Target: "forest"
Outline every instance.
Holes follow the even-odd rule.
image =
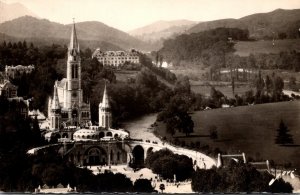
[[[249,33],[247,30],[243,30],[232,28],[218,28],[215,29],[198,33],[186,34],[180,35],[173,39],[167,39],[164,43],[162,49],[159,50],[159,54],[163,56],[165,60],[169,62],[172,61],[176,65],[180,64],[181,61],[186,61],[194,63],[202,62],[204,64],[208,64],[216,60],[223,60],[226,53],[233,52],[234,41],[241,40],[248,40]]]
[[[234,45],[239,41],[255,41],[249,39],[249,32],[246,30],[226,28],[219,28],[197,33],[187,34],[180,35],[173,39],[166,39],[163,46],[158,52],[162,59],[168,62],[172,62],[175,66],[182,65],[195,65],[209,67],[214,71],[220,70],[222,68],[235,68],[258,69],[258,68],[265,69],[279,69],[296,71],[300,71],[300,53],[294,50],[290,51],[284,51],[277,53],[256,53],[245,56],[234,55],[235,50]]]
[[[228,193],[255,192],[270,192],[274,193],[278,192],[285,193],[291,193],[293,189],[291,185],[287,183],[280,178],[274,182],[270,187],[268,182],[272,180],[272,176],[266,172],[261,172],[257,171],[254,167],[248,164],[244,164],[241,162],[236,162],[232,160],[227,167],[219,169],[215,168],[207,170],[198,170],[193,174],[192,179],[192,187],[193,191],[198,192],[216,192]]]
[[[92,51],[86,48],[81,54],[82,79],[83,99],[91,104],[91,115],[93,124],[97,123],[98,117],[98,106],[103,96],[104,83],[108,80],[108,89],[114,122],[113,125],[118,126],[120,121],[153,112],[157,112],[163,109],[164,105],[172,94],[172,90],[159,81],[153,73],[147,69],[150,69],[164,77],[169,79],[171,83],[176,79],[175,75],[166,70],[155,69],[150,63],[146,56],[142,55],[142,63],[146,64],[138,74],[135,79],[134,83],[128,83],[116,82],[116,77],[114,73],[114,69],[110,67],[105,67],[95,59],[91,58]],[[47,114],[47,101],[49,96],[52,96],[54,83],[56,80],[60,80],[65,77],[67,60],[66,58],[67,50],[66,46],[55,45],[39,47],[35,47],[31,42],[27,48],[27,42],[9,43],[3,42],[0,46],[0,54],[2,57],[0,61],[2,72],[7,64],[14,66],[20,64],[25,65],[34,64],[35,70],[30,74],[25,74],[19,75],[15,78],[11,79],[12,83],[18,86],[18,96],[26,98],[32,98],[30,105],[30,109],[38,109]]]

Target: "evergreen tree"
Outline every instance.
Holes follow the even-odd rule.
[[[160,184],[160,187],[159,187],[162,193],[163,193],[163,192],[165,189],[165,185],[164,184]]]
[[[287,126],[284,123],[282,119],[279,125],[279,128],[277,130],[278,133],[275,140],[275,143],[278,144],[282,145],[287,144],[291,144],[295,143],[293,141],[292,135],[289,134],[289,130]]]

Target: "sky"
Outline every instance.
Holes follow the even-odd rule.
[[[41,18],[45,18],[51,21],[58,22],[64,24],[68,24],[72,22],[72,18],[75,18],[75,22],[90,21],[99,21],[126,32],[149,24],[161,20],[171,20],[186,19],[196,21],[207,21],[226,18],[239,18],[247,15],[272,11],[279,8],[286,9],[296,9],[300,8],[300,0],[0,0],[6,3],[13,3],[18,2],[24,5]]]

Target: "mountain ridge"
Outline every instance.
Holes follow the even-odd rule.
[[[192,26],[196,24],[198,22],[183,19],[181,20],[169,20],[171,21],[164,20],[160,20],[145,26],[129,31],[129,35],[130,34],[136,38],[145,42],[146,42],[151,45],[154,50],[156,50],[162,47],[164,39],[171,38],[183,33],[187,30]]]
[[[0,24],[0,32],[13,37],[27,39],[31,39],[35,38],[42,39],[69,39],[71,32],[71,24],[66,24],[66,25],[51,21],[47,19],[38,19],[34,17],[28,16],[23,16],[16,19],[11,20]],[[109,26],[101,22],[95,21],[89,21],[83,22],[76,23],[76,27],[78,39],[91,42],[91,41],[100,42],[106,42],[116,46],[119,48],[128,49],[133,48],[140,49],[144,49],[148,46],[145,43],[131,36],[124,32]]]
[[[26,15],[31,16],[38,18],[37,14],[36,14],[29,9],[27,7],[20,3],[14,3],[8,4],[1,1],[0,2],[0,23],[18,18]]]
[[[197,23],[197,22],[189,20],[183,19],[179,20],[160,20],[144,26],[128,31],[128,33],[135,36],[138,35],[146,34],[155,32],[159,32],[167,29],[174,26],[180,26],[189,25]]]
[[[296,38],[294,37],[297,36],[296,32],[290,32],[299,28],[298,24],[300,24],[300,9],[277,9],[270,12],[262,13],[257,13],[242,17],[238,19],[229,18],[198,23],[187,31],[189,33],[195,33],[216,28],[222,27],[229,28],[233,28],[248,29],[251,37],[256,39],[272,38],[274,36],[278,38],[280,33],[285,33],[292,38]]]

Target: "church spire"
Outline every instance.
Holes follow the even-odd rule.
[[[112,123],[112,118],[108,97],[107,93],[106,82],[105,84],[103,96],[102,102],[100,102],[99,107],[99,126],[108,129],[106,128],[110,128]]]
[[[57,82],[56,80],[54,87],[54,91],[52,103],[51,108],[53,110],[59,110],[60,108],[58,96],[57,91]]]
[[[79,44],[77,39],[77,35],[76,31],[74,17],[73,19],[73,24],[71,36],[70,42],[69,49],[73,55],[74,50],[75,51],[78,53],[79,53]]]
[[[105,83],[104,91],[103,95],[102,104],[101,103],[102,107],[103,108],[110,108],[108,97],[107,92],[106,85],[106,81]]]

